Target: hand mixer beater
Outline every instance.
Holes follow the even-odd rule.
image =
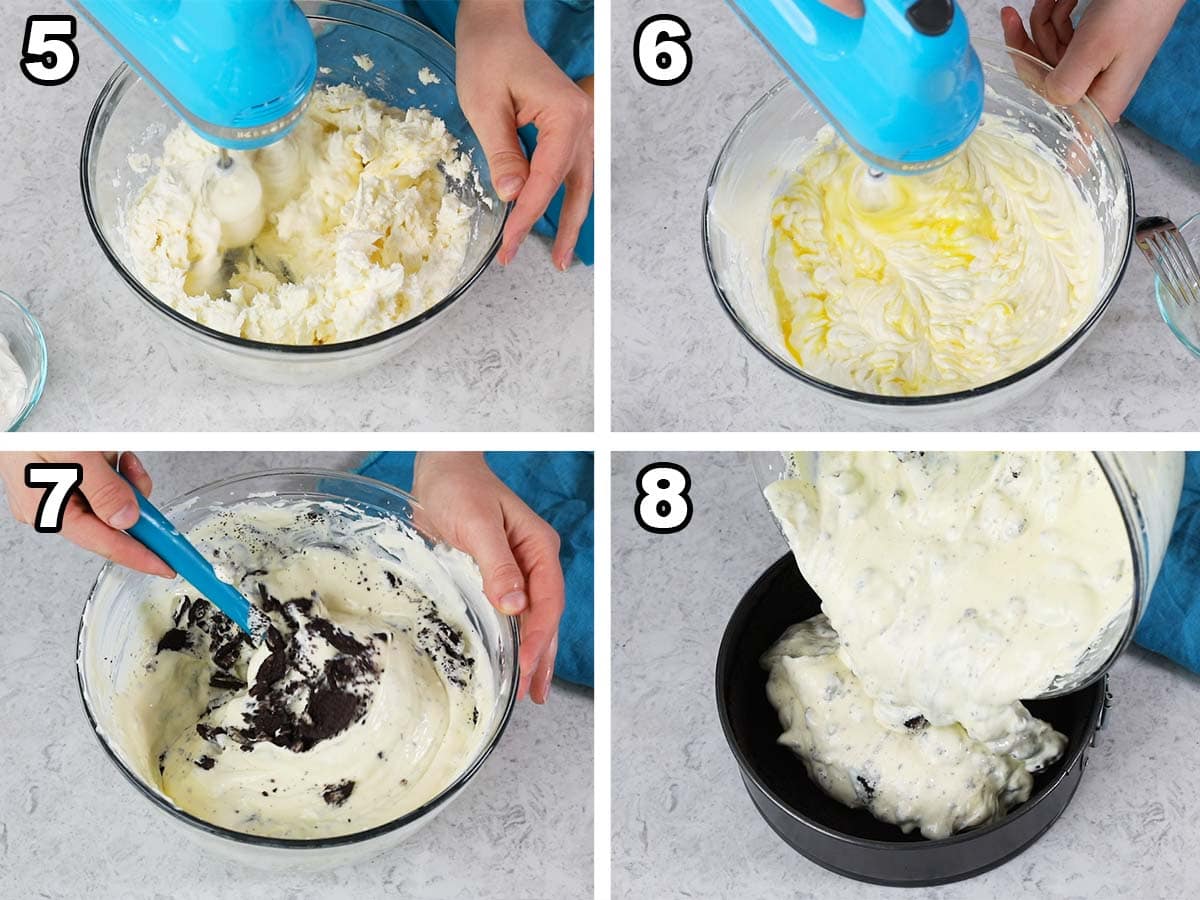
[[[220,150],[204,188],[205,203],[221,224],[220,246],[188,276],[194,291],[216,288],[226,252],[251,244],[264,225],[264,195],[277,195],[298,178],[297,150],[286,137],[302,116],[316,79],[317,55],[314,35],[304,14],[291,0],[70,0],[77,10],[188,125]]]

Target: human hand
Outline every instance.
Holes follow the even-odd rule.
[[[569,267],[592,195],[594,159],[593,102],[587,91],[574,83],[531,38],[525,25],[523,0],[462,0],[456,26],[457,89],[462,107],[486,154],[493,184],[502,200],[515,202],[505,227],[498,259],[502,265],[508,265],[563,183],[566,191],[552,253],[554,265],[563,272]],[[526,160],[516,130],[531,123],[538,127],[538,143],[531,160]]]
[[[175,572],[156,555],[124,531],[136,523],[139,513],[134,493],[117,472],[117,453],[84,452],[80,453],[0,453],[0,478],[3,482],[11,512],[19,522],[30,525],[34,522],[44,489],[27,487],[24,482],[25,465],[29,463],[80,463],[83,473],[81,485],[68,501],[64,513],[61,535],[77,545],[121,565],[153,575],[172,578]],[[120,456],[120,473],[148,497],[153,487],[150,476],[134,454],[126,453]]]
[[[419,453],[416,460],[413,493],[421,507],[415,520],[452,545],[474,557],[482,571],[485,595],[502,613],[520,616],[520,644],[518,700],[528,693],[535,703],[544,703],[549,693],[558,643],[557,632],[565,601],[564,579],[558,555],[560,543],[559,535],[491,472],[480,453]]]
[[[1186,0],[1158,0],[1149,4],[1132,0],[1093,0],[1081,17],[1077,29],[1070,18],[1079,0],[1036,0],[1030,13],[1031,39],[1016,8],[1004,7],[1001,11],[1001,20],[1007,46],[1040,59],[1055,68],[1044,81],[1047,99],[1062,105],[1074,104],[1087,94],[1111,122],[1116,122],[1131,100]]]

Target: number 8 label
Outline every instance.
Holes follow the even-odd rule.
[[[689,493],[691,482],[689,474],[683,467],[667,462],[659,462],[643,467],[637,478],[638,497],[635,506],[635,519],[644,530],[657,534],[670,534],[683,530],[692,518],[693,506]]]

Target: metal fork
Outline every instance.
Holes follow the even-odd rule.
[[[1152,266],[1164,286],[1178,306],[1187,307],[1200,304],[1200,270],[1178,228],[1172,220],[1160,216],[1140,217],[1135,222],[1135,241]]]

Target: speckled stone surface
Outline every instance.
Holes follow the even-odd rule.
[[[0,71],[0,120],[6,124],[0,151],[0,288],[28,305],[43,325],[49,349],[49,379],[43,399],[24,427],[33,430],[76,431],[185,430],[490,431],[591,430],[593,419],[593,271],[578,264],[564,274],[553,269],[547,240],[533,236],[507,271],[494,263],[466,295],[430,323],[419,343],[365,375],[313,387],[289,388],[251,383],[198,360],[183,348],[161,343],[154,325],[160,316],[131,291],[105,258],[86,221],[79,186],[79,156],[85,125],[98,92],[119,63],[115,53],[81,20],[78,43],[81,58],[78,73],[63,87],[43,87],[28,82],[16,66],[26,16],[72,12],[63,0],[8,0],[0,13],[7,62]]]
[[[591,898],[593,881],[593,707],[591,694],[556,681],[547,707],[519,704],[497,748],[470,785],[431,825],[395,849],[368,862],[319,874],[269,874],[206,855],[176,833],[125,780],[107,758],[88,725],[78,693],[74,660],[79,615],[100,563],[58,537],[40,535],[2,515],[0,527],[0,761],[0,897],[258,897]],[[351,469],[357,457],[351,454],[147,454],[142,457],[157,480],[155,497],[167,498],[231,473],[294,465]]]
[[[668,10],[652,0],[615,0],[613,30],[613,345],[613,419],[616,430],[706,431],[711,430],[851,430],[880,427],[853,412],[836,408],[768,361],[737,330],[718,303],[706,271],[700,235],[702,202],[710,170],[735,123],[782,74],[721,0],[696,0],[675,9],[691,25],[694,66],[686,81],[670,88],[644,83],[628,62],[636,26],[650,15]],[[1200,367],[1164,326],[1155,307],[1151,269],[1135,250],[1122,285],[1100,324],[1044,388],[995,414],[966,419],[962,426],[982,430],[1193,430],[1200,426],[1193,389]],[[1140,211],[1183,219],[1200,210],[1200,171],[1181,156],[1124,124],[1119,132],[1131,164]],[[974,33],[1002,41],[998,15],[1002,0],[961,0]],[[1013,4],[1026,13],[1030,1]],[[912,428],[930,427],[914,420]]]
[[[1135,647],[1116,663],[1110,678],[1115,704],[1091,754],[1080,788],[1062,817],[1034,846],[1004,866],[969,881],[936,889],[882,889],[843,878],[812,864],[781,841],[753,808],[722,733],[715,706],[714,673],[720,639],[734,607],[758,576],[787,550],[743,454],[616,454],[613,466],[613,814],[614,897],[786,897],[857,900],[865,898],[1049,898],[1119,896],[1142,898],[1195,896],[1200,883],[1200,828],[1195,815],[1200,806],[1200,747],[1195,736],[1200,713],[1200,678]],[[680,534],[658,538],[643,531],[633,521],[634,479],[641,467],[656,460],[673,460],[690,470],[695,511],[690,525]]]

